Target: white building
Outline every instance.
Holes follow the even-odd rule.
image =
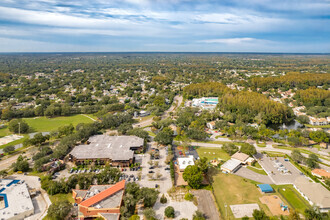
[[[193,155],[189,155],[188,157],[179,157],[178,159],[178,163],[179,169],[180,171],[184,171],[186,167],[190,165],[194,165],[194,159]]]
[[[207,127],[210,129],[214,130],[216,128],[215,121],[210,121],[212,122],[207,123]]]
[[[18,180],[0,179],[0,218],[5,219],[14,220],[23,219],[34,214],[34,208],[28,189],[27,185]]]
[[[238,170],[241,166],[241,161],[235,159],[231,159],[227,161],[221,166],[221,170],[224,172],[229,173],[233,173]]]

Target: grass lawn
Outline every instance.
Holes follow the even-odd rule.
[[[232,174],[225,174],[218,172],[213,178],[214,182],[212,183],[214,196],[215,196],[217,204],[221,213],[223,220],[227,212],[227,219],[234,219],[234,217],[229,206],[237,204],[258,203],[261,208],[266,212],[266,214],[270,216],[271,214],[267,206],[262,204],[259,199],[262,195],[257,188],[254,182]],[[225,204],[228,206],[226,211]]]
[[[258,169],[258,168],[251,166],[247,166],[247,168],[255,172],[263,175],[267,175],[267,173],[261,168]]]
[[[230,158],[229,154],[225,152],[225,151],[220,148],[214,148],[198,147],[196,150],[200,158],[205,157],[209,160],[217,159],[219,158],[225,161],[229,160]]]
[[[8,135],[12,134],[7,127],[8,126],[5,126],[1,128],[0,131],[0,137],[8,136]]]
[[[312,128],[330,128],[330,125],[314,126],[314,125],[307,124],[303,124],[307,127]]]
[[[83,115],[73,115],[75,116],[61,117],[47,118],[47,117],[27,118],[22,119],[25,120],[29,125],[32,129],[32,132],[36,132],[53,131],[57,130],[60,127],[65,126],[71,124],[75,126],[80,123],[89,123],[93,122],[91,119]]]
[[[63,201],[67,200],[71,203],[74,203],[74,200],[72,196],[72,193],[67,193],[69,194],[63,194],[49,195],[49,197],[52,203],[54,203],[58,201]]]
[[[283,201],[289,203],[289,205],[297,211],[301,213],[304,213],[304,210],[310,207],[306,200],[300,196],[300,194],[296,191],[292,185],[277,185],[279,186],[274,185],[272,187],[287,201]]]
[[[258,147],[266,147],[266,144],[262,143],[257,144]]]
[[[49,118],[45,117],[29,118],[23,118],[29,125],[31,129],[30,133],[35,132],[39,132],[54,131],[58,129],[59,127],[64,126],[71,124],[75,126],[80,123],[89,123],[93,122],[91,119],[83,115],[73,115],[75,116],[59,117]],[[22,143],[29,136],[26,134],[24,134],[24,138],[11,142],[5,145],[0,145],[0,149],[5,147],[9,145],[16,145]],[[12,134],[9,130],[8,127],[5,127],[0,129],[0,137],[3,137]],[[96,118],[92,115],[87,115],[92,118]]]

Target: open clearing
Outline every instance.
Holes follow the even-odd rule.
[[[200,158],[206,157],[209,160],[218,159],[216,160],[220,159],[224,161],[226,161],[230,159],[230,157],[225,151],[220,148],[214,148],[198,147],[196,150]]]
[[[281,209],[281,204],[288,205],[283,203],[283,202],[278,196],[274,195],[268,195],[260,198],[260,201],[268,206],[273,215],[277,216],[278,215],[289,215],[289,211],[287,210],[285,210],[285,211]]]
[[[27,122],[32,129],[32,132],[36,132],[51,131],[57,130],[60,127],[65,126],[71,124],[75,126],[80,123],[89,123],[93,122],[91,119],[83,115],[73,115],[75,116],[61,117],[48,118],[46,117],[28,118],[22,119]]]
[[[30,127],[31,128],[29,132],[31,133],[38,132],[45,132],[54,131],[58,130],[59,127],[65,126],[71,124],[75,126],[80,123],[90,123],[94,121],[90,118],[95,118],[95,116],[91,115],[72,115],[74,116],[59,117],[49,118],[45,117],[27,118],[23,118],[23,120],[27,122]],[[24,138],[16,140],[13,141],[6,144],[3,144],[0,148],[6,147],[4,146],[21,144],[28,136],[29,135],[23,134]],[[0,129],[0,138],[3,137],[7,136],[12,134],[9,130],[7,126],[6,126]],[[90,117],[85,117],[88,116]]]
[[[232,174],[225,174],[218,171],[216,175],[213,176],[213,182],[212,184],[216,201],[220,210],[222,217],[225,218],[226,212],[229,219],[235,219],[229,207],[231,205],[256,203],[265,211],[267,215],[271,215],[270,211],[265,205],[260,202],[259,197],[262,196],[260,192],[254,182]]]

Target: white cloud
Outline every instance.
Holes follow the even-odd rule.
[[[252,42],[257,41],[260,39],[250,38],[224,38],[220,39],[215,39],[203,40],[199,42],[210,43],[214,43],[231,44],[238,44],[246,42]]]

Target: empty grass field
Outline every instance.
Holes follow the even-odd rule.
[[[91,115],[87,115],[90,117],[88,117],[84,115],[73,115],[74,116],[48,118],[46,117],[27,118],[23,118],[23,120],[27,122],[30,127],[30,129],[29,133],[38,132],[43,132],[54,131],[58,130],[59,127],[65,126],[71,124],[75,126],[80,123],[90,123],[94,121],[90,118],[95,118],[95,117]],[[4,126],[4,127],[0,129],[0,138],[9,135],[13,133],[9,131],[8,126]],[[5,145],[0,146],[0,148],[4,148],[6,146],[10,145],[14,145],[22,143],[28,136],[27,134],[23,134],[25,138],[11,142]]]
[[[258,203],[261,208],[265,211],[267,215],[271,215],[270,211],[265,205],[261,203],[259,199],[262,195],[257,188],[254,182],[235,175],[229,174],[225,174],[218,172],[213,178],[213,184],[212,182],[213,191],[216,201],[221,213],[223,219],[235,219],[231,211],[229,206],[232,205],[239,204]],[[227,208],[224,206],[227,205]]]
[[[200,158],[205,157],[209,160],[218,159],[220,158],[221,159],[225,161],[229,160],[230,158],[229,154],[225,152],[225,151],[220,148],[214,148],[198,147],[196,150]]]
[[[75,116],[59,117],[50,118],[44,117],[30,118],[26,118],[22,119],[25,120],[29,125],[31,129],[31,132],[36,132],[53,131],[58,130],[59,127],[65,126],[71,124],[75,126],[80,123],[89,123],[93,122],[91,119],[83,115],[73,115]]]

